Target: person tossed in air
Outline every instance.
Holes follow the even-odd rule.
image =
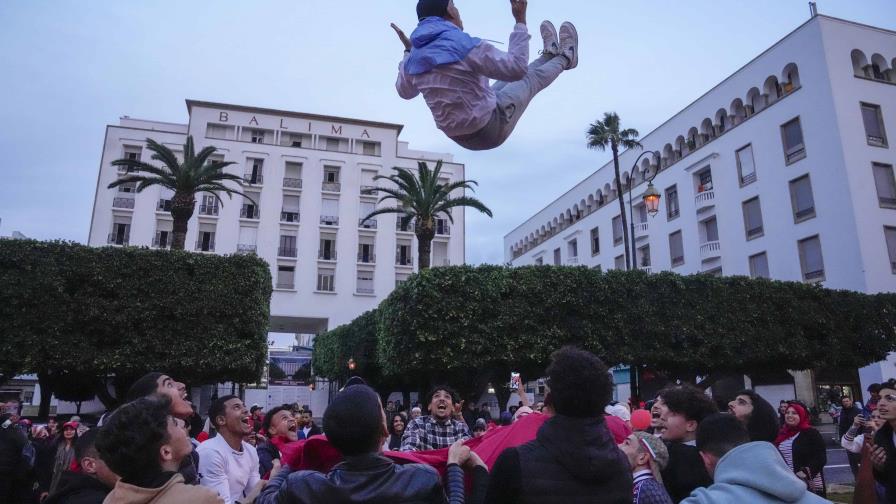
[[[406,48],[400,65],[396,87],[400,97],[409,100],[422,94],[434,117],[437,127],[460,146],[472,150],[486,150],[496,148],[505,142],[534,96],[550,85],[563,71],[575,68],[578,62],[578,37],[575,27],[569,22],[562,23],[559,34],[550,21],[544,21],[539,29],[545,46],[539,58],[528,64],[530,36],[526,24],[527,0],[510,0],[512,13],[516,23],[510,36],[508,52],[503,52],[487,42],[464,33],[460,14],[453,0],[419,0],[417,5],[418,25],[409,38],[395,24],[391,25]],[[489,78],[497,81],[490,87]]]

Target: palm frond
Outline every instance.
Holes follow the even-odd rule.
[[[453,224],[453,217],[446,211],[451,208],[465,206],[471,207],[493,218],[493,213],[486,205],[476,198],[469,196],[463,196],[447,200],[437,207],[435,213],[447,213]]]
[[[160,161],[177,177],[181,170],[181,165],[173,151],[169,148],[159,143],[152,139],[148,138],[146,139],[147,149],[154,153],[152,159]]]

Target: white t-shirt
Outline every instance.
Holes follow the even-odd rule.
[[[245,442],[241,442],[241,451],[235,451],[228,445],[223,436],[219,435],[201,444],[197,450],[199,457],[199,464],[200,484],[213,490],[224,500],[225,504],[233,504],[235,500],[241,498],[250,493],[253,487],[260,481],[258,456],[255,448]]]

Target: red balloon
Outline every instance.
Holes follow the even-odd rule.
[[[632,428],[636,431],[643,431],[649,428],[652,420],[652,416],[650,412],[643,409],[639,409],[632,412],[631,416],[631,420]]]

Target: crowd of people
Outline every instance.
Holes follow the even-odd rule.
[[[434,386],[421,405],[382,404],[379,394],[359,377],[352,378],[324,411],[320,427],[309,409],[284,404],[265,411],[256,405],[248,408],[238,396],[228,395],[213,400],[204,423],[189,402],[185,385],[162,373],[149,373],[130,387],[126,404],[109,413],[90,429],[76,418],[59,425],[53,418],[39,427],[9,411],[0,416],[0,502],[64,504],[113,503],[255,503],[262,504],[385,502],[481,503],[590,502],[649,504],[690,503],[826,503],[823,468],[826,464],[826,446],[821,434],[811,425],[808,407],[797,401],[782,401],[778,410],[750,389],[737,393],[723,413],[704,391],[686,383],[667,386],[650,403],[631,409],[612,400],[612,374],[597,356],[568,346],[554,353],[545,374],[545,401],[532,405],[521,388],[517,406],[492,418],[491,404],[465,406],[449,385]],[[855,472],[870,464],[875,501],[896,503],[896,381],[870,386],[871,400],[863,406],[843,396],[839,425],[841,445],[852,454]]]

